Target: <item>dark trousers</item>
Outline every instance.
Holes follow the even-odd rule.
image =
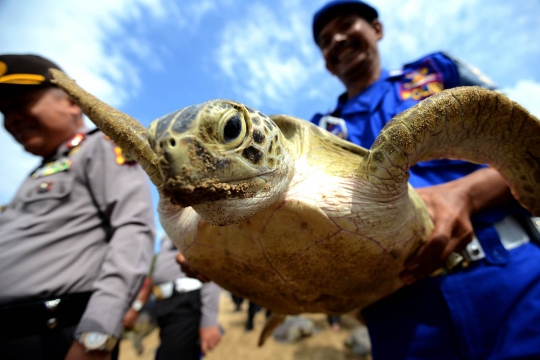
[[[20,301],[15,304],[0,306],[0,320],[3,325],[0,329],[0,359],[19,360],[63,360],[67,354],[74,341],[74,333],[78,323],[83,314],[91,294],[87,293],[80,293],[60,296],[58,305],[51,310],[45,307],[45,301],[51,299]],[[118,359],[118,345],[111,355],[113,360]],[[54,319],[55,327],[47,326],[49,320]]]
[[[0,342],[0,359],[13,360],[64,360],[74,340],[74,333],[77,326],[70,326],[51,332],[39,335],[33,335],[5,342]],[[119,346],[117,345],[111,354],[111,360],[117,360],[119,353]]]
[[[196,290],[185,293],[176,293],[171,297],[157,302],[155,311],[158,324],[160,328],[160,337],[161,343],[156,358],[158,360],[196,360],[200,359],[200,351],[199,330],[201,314],[201,307],[200,290]]]

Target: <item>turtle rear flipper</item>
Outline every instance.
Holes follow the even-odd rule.
[[[285,321],[287,315],[272,313],[270,317],[268,318],[262,331],[259,337],[258,346],[261,347],[269,336],[273,333],[274,330]]]

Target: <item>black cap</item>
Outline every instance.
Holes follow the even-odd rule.
[[[312,27],[315,43],[318,43],[317,39],[320,32],[326,24],[339,15],[348,14],[356,14],[360,16],[370,23],[374,20],[378,18],[378,14],[377,10],[365,2],[358,0],[336,0],[328,3],[316,12],[313,18],[313,27]]]
[[[55,85],[50,82],[51,78],[48,70],[51,68],[62,70],[59,66],[49,60],[37,55],[25,54],[7,54],[5,55],[0,55],[0,98],[15,96],[23,92],[36,87],[51,87]]]

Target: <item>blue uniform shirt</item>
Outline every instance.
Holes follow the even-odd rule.
[[[340,96],[335,110],[330,114],[332,118],[317,114],[312,118],[312,122],[345,139],[369,149],[385,124],[396,115],[409,108],[426,98],[445,89],[460,86],[460,76],[455,61],[442,53],[435,53],[405,66],[402,70],[391,72],[383,70],[379,79],[360,94],[351,99],[347,100],[346,93]],[[417,164],[411,168],[409,182],[415,187],[421,187],[443,183],[459,178],[478,169],[479,165],[468,163],[463,161],[441,160],[436,160]]]
[[[328,115],[318,114],[314,115],[311,122],[328,130],[336,135],[369,149],[384,126],[389,121],[396,115],[413,106],[422,100],[445,89],[467,85],[477,85],[492,89],[496,88],[489,80],[481,75],[476,70],[444,53],[438,52],[426,56],[412,63],[405,65],[401,70],[389,72],[383,69],[380,78],[361,93],[351,99],[347,99],[346,93],[340,96],[335,110]],[[441,159],[418,163],[411,168],[409,182],[413,187],[417,188],[445,183],[462,177],[485,166],[458,160]],[[486,210],[475,215],[473,220],[485,223],[493,223],[508,215],[508,205],[503,209],[497,208]],[[516,203],[511,207],[510,211],[525,212]]]
[[[426,279],[404,288],[364,310],[363,314],[370,330],[374,359],[484,359],[535,353],[535,341],[540,346],[540,268],[538,264],[540,249],[531,242],[512,250],[512,255],[502,247],[499,237],[492,224],[511,213],[527,213],[515,202],[511,205],[487,209],[474,215],[472,219],[475,232],[486,253],[486,258],[471,264],[468,268],[450,275]],[[350,99],[344,94],[340,96],[335,110],[327,115],[317,114],[312,118],[312,122],[345,139],[369,149],[384,126],[396,115],[435,93],[458,86],[477,85],[493,89],[493,84],[476,70],[441,52],[428,55],[393,72],[383,70],[379,79],[358,95]],[[484,166],[456,160],[434,160],[417,164],[410,169],[410,183],[416,188],[444,183],[464,176]]]

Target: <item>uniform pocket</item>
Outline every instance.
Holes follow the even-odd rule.
[[[71,174],[64,172],[53,176],[36,179],[26,183],[21,195],[22,205],[22,213],[30,213],[38,215],[42,215],[50,212],[67,201],[73,189],[74,182],[74,178]]]

